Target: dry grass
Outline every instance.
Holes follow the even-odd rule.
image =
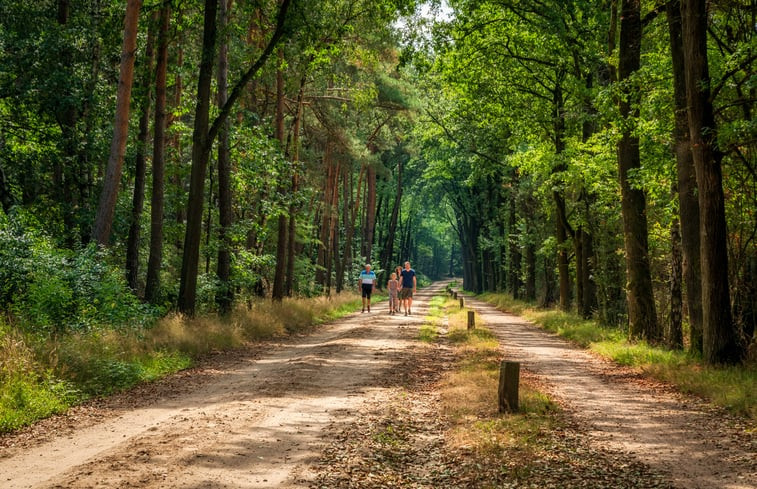
[[[147,342],[151,344],[153,349],[171,348],[194,355],[212,351],[240,347],[247,342],[266,340],[309,331],[319,324],[342,316],[354,310],[361,299],[354,293],[343,292],[337,296],[295,299],[286,299],[279,303],[268,300],[253,303],[251,307],[240,305],[227,317],[212,315],[195,318],[191,318],[176,314],[169,315],[158,322],[147,334]]]
[[[454,425],[448,434],[448,442],[453,448],[471,451],[482,457],[528,457],[536,448],[534,444],[539,435],[549,430],[554,422],[551,414],[556,408],[549,398],[531,385],[527,378],[521,379],[520,400],[520,412],[516,414],[498,414],[497,393],[501,355],[498,342],[476,313],[476,328],[470,332],[467,328],[467,308],[460,310],[458,301],[447,299],[442,305],[448,316],[448,337],[455,346],[458,359],[457,368],[446,374],[441,383],[441,399],[444,412],[451,416]]]
[[[4,382],[13,376],[34,370],[36,364],[33,352],[19,335],[10,329],[0,323],[0,382]]]

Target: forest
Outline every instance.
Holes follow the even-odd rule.
[[[404,0],[4,0],[0,5],[0,353],[2,381],[13,378],[11,352],[25,342],[35,360],[66,376],[51,359],[61,338],[142,335],[168,316],[224,318],[260,303],[352,294],[364,263],[372,263],[384,284],[389,270],[409,259],[425,282],[461,275],[464,289],[476,293],[499,291],[544,307],[557,307],[626,332],[629,338],[688,352],[708,364],[737,364],[754,357],[757,314],[757,126],[754,119],[757,6],[753,0],[451,0],[443,2]]]

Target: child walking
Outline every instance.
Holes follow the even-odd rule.
[[[395,313],[399,311],[399,301],[398,296],[399,284],[396,273],[391,273],[389,281],[387,283],[387,288],[389,295],[389,301],[390,315],[394,315]]]

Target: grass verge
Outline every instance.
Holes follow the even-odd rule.
[[[441,409],[448,415],[451,422],[445,436],[446,445],[451,454],[455,476],[460,483],[457,487],[601,487],[670,488],[664,479],[639,462],[629,460],[627,454],[593,447],[581,430],[576,428],[568,416],[542,391],[527,371],[521,373],[518,414],[498,414],[497,394],[501,353],[496,339],[477,316],[475,330],[467,331],[467,309],[461,309],[457,300],[444,299],[442,307],[448,316],[448,338],[456,350],[457,367],[446,374],[441,383]]]
[[[355,294],[343,293],[333,298],[287,299],[280,303],[261,301],[249,308],[240,306],[227,317],[211,315],[193,318],[173,314],[162,318],[150,328],[130,331],[101,330],[84,334],[69,334],[53,339],[42,340],[0,323],[0,433],[12,431],[54,414],[64,412],[70,407],[91,397],[106,396],[144,382],[152,381],[191,366],[197,358],[210,352],[241,347],[247,343],[308,332],[318,325],[347,315],[359,308],[360,298]]]
[[[437,297],[437,306],[448,319],[447,337],[455,349],[458,360],[455,369],[445,375],[441,383],[441,399],[443,412],[447,413],[452,421],[447,434],[447,442],[452,449],[472,453],[476,463],[477,474],[470,474],[480,480],[499,480],[505,472],[509,481],[527,476],[537,452],[543,449],[549,433],[553,430],[558,422],[556,417],[557,407],[549,398],[525,379],[521,384],[519,413],[502,415],[497,412],[497,393],[501,355],[498,342],[489,329],[476,317],[477,328],[469,331],[467,327],[467,308],[460,308],[457,300]]]
[[[637,368],[653,378],[673,384],[681,391],[702,397],[737,414],[757,420],[757,369],[754,365],[738,366],[706,366],[698,359],[685,352],[668,350],[664,348],[650,345],[644,341],[630,342],[624,332],[616,328],[603,327],[593,320],[585,320],[573,314],[551,309],[541,309],[503,294],[486,293],[478,297],[500,309],[523,317],[554,333],[620,364]]]

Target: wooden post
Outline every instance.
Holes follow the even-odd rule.
[[[464,299],[465,298],[461,297],[459,299],[459,304],[461,309],[464,308]]]
[[[455,291],[453,292],[453,296],[456,300],[458,298],[458,294],[457,291]]]
[[[469,310],[467,314],[468,321],[467,324],[468,330],[474,329],[475,327],[475,312],[471,310]]]
[[[519,376],[520,366],[519,362],[502,361],[500,369],[499,390],[498,388],[499,413],[510,412],[518,412]]]

